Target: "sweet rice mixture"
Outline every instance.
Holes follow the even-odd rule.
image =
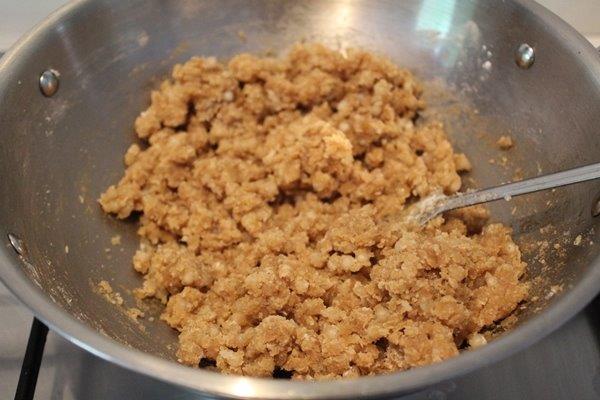
[[[196,58],[174,67],[172,77],[151,93],[151,105],[135,121],[135,131],[143,144],[133,144],[125,154],[125,176],[101,196],[102,209],[121,218],[139,214],[140,247],[132,262],[145,279],[137,295],[143,298],[158,298],[166,305],[161,319],[180,332],[178,358],[190,366],[213,365],[222,373],[263,376],[284,372],[296,379],[347,377],[383,373],[434,363],[459,354],[459,349],[486,343],[482,330],[509,315],[527,297],[528,285],[520,280],[526,266],[507,226],[486,223],[487,211],[479,206],[436,218],[423,228],[401,224],[399,216],[406,205],[435,192],[454,193],[462,187],[459,172],[471,169],[467,157],[454,152],[440,123],[415,121],[424,106],[418,81],[409,72],[376,55],[356,49],[341,53],[316,44],[294,46],[284,58],[263,58],[247,54],[236,55],[226,65],[213,58]]]

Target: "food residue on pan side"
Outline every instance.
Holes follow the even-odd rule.
[[[501,150],[507,150],[511,149],[514,145],[514,141],[512,137],[511,136],[503,135],[498,139],[497,144]]]
[[[109,282],[105,280],[101,280],[97,286],[97,292],[103,295],[106,300],[115,305],[119,306],[123,304],[123,299],[120,293],[114,291],[112,287]]]

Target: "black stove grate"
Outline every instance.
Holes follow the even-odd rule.
[[[37,380],[44,352],[45,345],[48,332],[48,327],[36,318],[34,318],[32,324],[25,354],[22,365],[14,400],[33,400],[37,383]]]

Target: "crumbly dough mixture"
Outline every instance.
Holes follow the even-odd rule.
[[[508,150],[514,146],[514,141],[512,137],[510,136],[502,136],[498,139],[497,144],[501,150]]]
[[[174,67],[172,77],[151,93],[151,106],[138,117],[134,127],[143,144],[133,144],[125,154],[125,176],[101,196],[102,209],[123,219],[139,213],[141,244],[133,260],[134,268],[145,276],[138,296],[159,298],[166,306],[162,319],[179,331],[179,361],[194,366],[213,362],[224,373],[271,377],[274,371],[286,371],[297,379],[344,377],[382,373],[433,363],[457,355],[461,346],[485,343],[481,330],[510,314],[527,295],[527,284],[519,281],[526,267],[507,227],[499,224],[485,225],[486,209],[474,208],[434,219],[424,228],[402,226],[397,221],[406,203],[438,191],[452,194],[461,188],[460,171],[471,169],[466,156],[454,152],[440,123],[414,123],[423,106],[420,86],[410,72],[366,51],[350,50],[343,54],[316,44],[294,46],[286,57],[279,59],[240,54],[224,65],[213,58],[196,58]]]

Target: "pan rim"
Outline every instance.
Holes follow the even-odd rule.
[[[478,349],[462,353],[458,356],[440,363],[391,374],[343,380],[304,382],[230,376],[208,371],[194,369],[127,347],[91,328],[68,313],[56,304],[27,277],[10,249],[0,245],[0,279],[13,294],[40,319],[61,336],[94,355],[138,373],[199,392],[213,395],[237,398],[293,399],[298,398],[329,398],[387,396],[418,390],[442,381],[453,378],[516,353],[555,330],[582,309],[600,290],[600,256],[592,261],[589,268],[575,287],[559,298],[543,312],[507,334]],[[588,67],[594,69],[595,75],[600,81],[600,59],[592,45],[570,26],[546,9],[530,0],[515,0],[515,2],[551,26],[575,46],[573,51],[578,51]],[[24,48],[47,30],[93,0],[77,0],[60,8],[22,37],[0,60],[0,78],[8,70]]]

